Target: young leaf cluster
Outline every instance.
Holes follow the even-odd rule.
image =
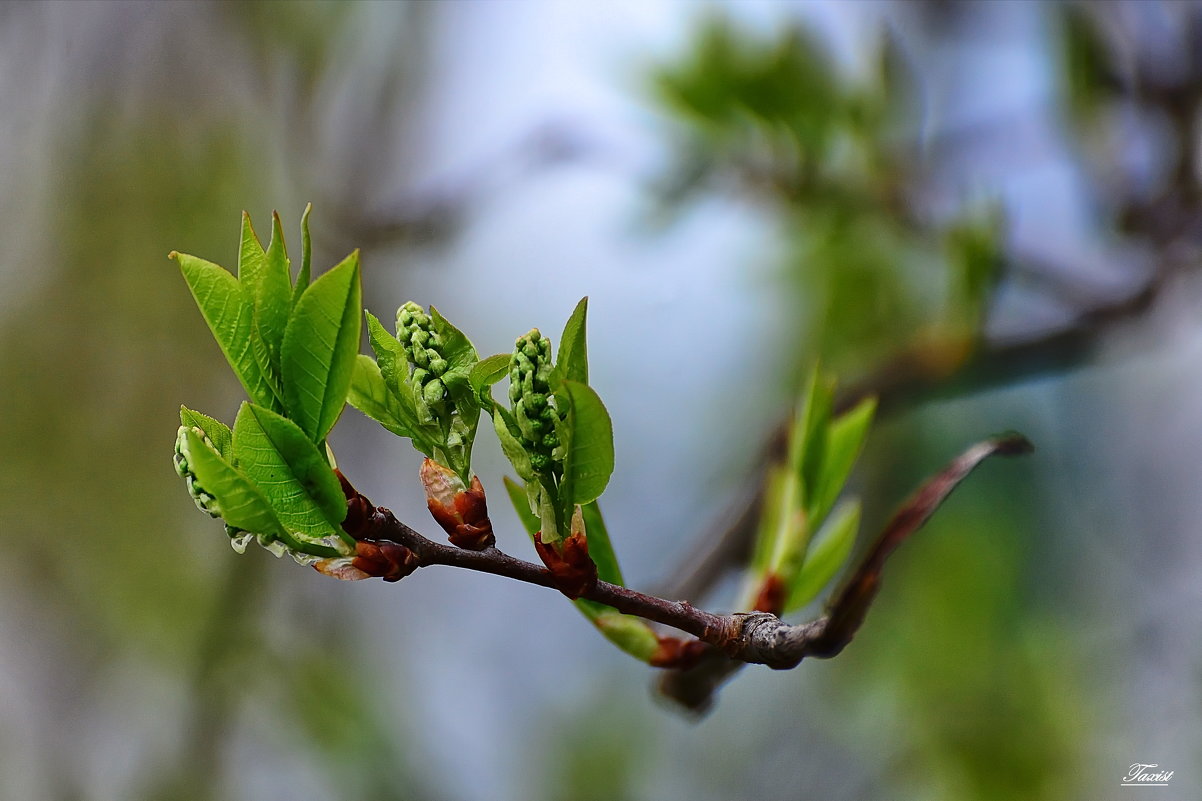
[[[271,244],[264,250],[247,215],[243,214],[237,276],[211,262],[182,253],[172,253],[210,330],[251,400],[240,407],[233,429],[211,417],[183,408],[176,446],[175,465],[202,510],[223,518],[236,549],[242,550],[252,537],[278,555],[288,552],[302,561],[342,556],[354,551],[354,542],[340,527],[346,513],[345,497],[333,469],[325,439],[345,406],[360,335],[360,277],[357,251],[316,280],[311,280],[311,250],[306,211],[302,219],[302,264],[294,282],[279,217],[274,214]]]
[[[795,611],[813,600],[849,558],[859,527],[860,503],[851,498],[835,509],[835,503],[843,489],[863,445],[875,410],[875,399],[867,399],[837,418],[832,415],[835,382],[814,368],[789,431],[789,445],[785,462],[774,466],[770,472],[749,576],[747,606],[779,614]]]

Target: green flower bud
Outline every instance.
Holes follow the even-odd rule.
[[[448,362],[444,359],[436,357],[430,357],[429,366],[430,372],[436,377],[441,377],[447,370],[449,366]],[[428,353],[433,353],[433,351],[428,351]]]
[[[434,378],[425,385],[423,389],[423,396],[427,404],[433,406],[442,402],[445,391],[445,386],[440,379]]]
[[[521,444],[531,458],[531,465],[535,471],[543,473],[562,469],[562,463],[553,452],[560,447],[560,440],[553,427],[558,418],[554,399],[549,395],[552,369],[551,341],[535,328],[523,336],[517,338],[510,364],[510,398],[513,405],[514,416],[519,428]]]

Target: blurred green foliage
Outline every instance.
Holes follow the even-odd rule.
[[[796,365],[818,357],[842,374],[865,372],[900,353],[915,352],[934,374],[949,371],[971,352],[998,269],[1001,222],[995,210],[969,205],[947,220],[925,207],[913,129],[917,89],[897,41],[888,31],[881,36],[875,57],[876,69],[853,77],[820,39],[798,22],[766,35],[743,30],[728,17],[712,15],[701,25],[690,50],[676,61],[660,67],[653,76],[653,91],[675,121],[679,155],[658,184],[661,214],[677,214],[704,191],[736,191],[772,216],[786,245],[781,264],[792,285],[799,326],[794,340],[803,343]]]

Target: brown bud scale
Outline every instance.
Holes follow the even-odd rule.
[[[537,553],[552,575],[557,589],[572,600],[578,598],[589,592],[597,584],[597,569],[588,552],[587,539],[583,532],[576,532],[554,544],[543,544],[540,531],[534,535],[534,542]]]

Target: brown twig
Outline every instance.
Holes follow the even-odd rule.
[[[886,560],[905,540],[922,526],[952,491],[985,459],[993,455],[1008,456],[1031,452],[1031,443],[1019,435],[1010,435],[983,442],[971,447],[925,484],[898,510],[838,591],[832,597],[823,616],[811,622],[796,626],[785,624],[774,615],[761,612],[732,616],[739,618],[738,643],[713,652],[688,669],[667,671],[659,683],[659,692],[690,710],[701,713],[709,708],[716,690],[746,663],[761,663],[777,669],[793,668],[804,658],[831,658],[838,655],[853,639],[880,587],[882,571]]]
[[[832,601],[825,616],[801,625],[786,624],[775,615],[761,612],[717,614],[698,609],[686,601],[669,600],[599,580],[584,588],[580,597],[686,632],[712,647],[723,659],[707,658],[693,672],[709,666],[705,693],[693,692],[686,679],[677,680],[677,699],[694,707],[710,696],[719,682],[711,682],[712,675],[728,675],[734,670],[725,662],[765,664],[775,669],[792,669],[806,657],[829,658],[841,652],[854,636],[879,588],[881,572],[887,557],[927,520],[947,495],[983,460],[991,455],[1011,455],[1030,451],[1030,445],[1022,436],[1010,435],[975,445],[928,482],[902,507]],[[397,563],[407,571],[434,565],[445,565],[488,573],[548,588],[559,589],[559,579],[547,568],[508,555],[493,546],[476,552],[434,542],[402,522],[387,508],[374,507],[343,478],[350,513],[343,527],[372,553],[395,555]],[[378,573],[389,579],[395,574],[391,566],[381,563]]]

